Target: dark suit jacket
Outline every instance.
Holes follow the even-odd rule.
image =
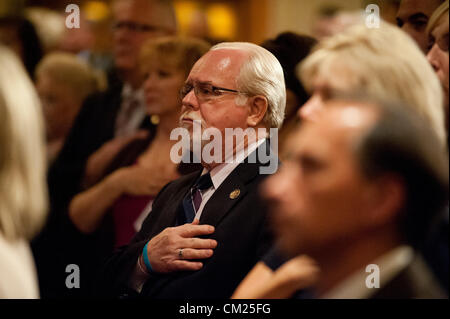
[[[371,298],[374,299],[434,299],[449,298],[440,286],[420,255],[418,254],[408,266],[406,267],[391,280],[378,290]]]
[[[266,212],[261,202],[258,190],[260,184],[267,175],[260,175],[259,170],[261,163],[251,163],[243,162],[237,166],[214,193],[205,206],[200,219],[200,224],[207,224],[215,226],[215,231],[212,235],[204,237],[217,240],[218,244],[212,257],[202,261],[204,264],[201,270],[193,272],[176,272],[168,274],[152,274],[144,285],[141,296],[155,298],[229,298],[240,282],[256,263],[267,251],[272,245],[272,236],[268,227]],[[136,266],[137,259],[140,255],[145,244],[152,238],[168,227],[175,226],[177,217],[180,212],[182,200],[201,173],[197,172],[182,177],[168,184],[158,195],[154,202],[152,211],[145,221],[140,232],[133,239],[128,246],[119,251],[110,259],[105,268],[98,286],[103,295],[111,297],[125,296],[133,293],[128,287],[130,276]],[[240,195],[234,199],[230,199],[230,193],[237,189],[241,190]],[[270,160],[278,160],[273,153]]]

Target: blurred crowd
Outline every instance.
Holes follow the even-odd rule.
[[[173,4],[170,0],[114,0],[96,9],[103,14],[93,22],[89,12],[81,11],[80,28],[65,28],[65,13],[38,7],[0,11],[0,253],[0,298],[233,298],[240,299],[263,298],[448,298],[449,243],[448,154],[449,66],[449,0],[409,0],[385,1],[380,11],[383,19],[378,27],[368,27],[364,13],[343,11],[333,7],[323,8],[310,36],[290,30],[259,43],[223,42],[204,36],[181,36]],[[233,138],[230,147],[219,141],[220,159],[210,163],[200,159],[209,146],[205,143],[184,145],[189,151],[174,162],[175,130],[183,127],[193,139],[196,134],[195,123],[200,123],[203,136],[212,128],[225,135],[227,129],[264,129],[266,133]],[[269,158],[279,164],[275,174],[260,173]],[[227,150],[237,159],[228,161]]]

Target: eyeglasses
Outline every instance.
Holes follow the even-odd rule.
[[[246,95],[248,93],[238,91],[236,90],[219,87],[206,83],[196,83],[192,84],[187,82],[180,91],[180,97],[182,101],[186,95],[194,89],[194,93],[198,99],[202,102],[210,100],[216,97],[222,96],[222,95],[227,93],[238,94],[242,94]]]
[[[133,32],[163,32],[168,30],[163,29],[163,28],[146,24],[141,24],[129,21],[119,21],[121,22],[116,22],[113,26],[114,31],[115,30],[126,29]]]

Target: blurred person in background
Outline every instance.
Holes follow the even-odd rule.
[[[32,23],[27,19],[21,16],[4,16],[0,18],[0,43],[8,47],[16,53],[22,61],[30,77],[33,78],[35,71],[35,67],[42,57],[43,53],[42,47],[40,40]]]
[[[144,137],[143,132],[136,132],[141,128],[146,128],[152,131],[154,126],[149,122],[145,107],[144,96],[141,88],[142,80],[137,60],[141,46],[148,39],[174,33],[176,29],[175,16],[170,2],[162,0],[117,0],[113,2],[114,26],[114,47],[115,65],[118,73],[123,82],[119,84],[110,86],[106,92],[90,96],[85,102],[77,119],[59,156],[49,171],[49,182],[51,199],[58,198],[58,206],[65,206],[73,195],[84,187],[91,186],[97,182],[107,166],[121,148],[131,140]]]
[[[378,299],[443,298],[447,297],[433,277],[417,250],[424,241],[432,223],[448,196],[448,156],[442,150],[441,141],[430,128],[427,122],[409,107],[366,97],[331,97],[325,104],[327,111],[320,114],[314,122],[304,123],[296,135],[297,145],[292,149],[291,158],[286,160],[278,173],[268,178],[262,186],[273,220],[279,246],[286,255],[292,257],[305,253],[316,262],[321,271],[319,278],[312,291],[312,297],[331,299]]]
[[[448,49],[449,41],[449,1],[447,0],[435,10],[429,21],[427,32],[429,35],[429,50],[427,56],[428,61],[430,62],[441,82],[444,94],[444,102],[445,120],[447,132],[447,140],[448,142],[449,104],[449,53]],[[448,244],[449,238],[449,205],[447,201],[447,204],[436,224],[434,231],[429,238],[423,251],[427,260],[442,284],[448,293],[449,289],[449,265],[450,265]]]
[[[446,148],[446,135],[444,118],[442,89],[438,78],[425,57],[412,40],[402,31],[397,28],[386,23],[382,23],[380,28],[369,29],[363,25],[354,26],[341,33],[322,41],[311,54],[300,64],[298,69],[299,75],[308,92],[311,92],[311,97],[303,107],[299,109],[298,115],[302,120],[313,121],[321,112],[325,111],[324,104],[333,90],[350,91],[359,91],[371,96],[387,96],[397,100],[403,101],[415,111],[426,119],[441,141],[444,149]]]
[[[292,32],[286,32],[279,35],[275,38],[264,41],[261,45],[272,53],[280,62],[283,68],[286,88],[286,101],[285,118],[282,127],[278,133],[278,150],[281,161],[289,150],[286,146],[287,138],[298,123],[298,118],[296,114],[299,108],[307,101],[309,97],[296,75],[295,71],[297,64],[303,60],[310,52],[316,42],[312,37],[296,34]]]
[[[427,58],[435,70],[438,77],[441,82],[444,93],[444,105],[446,125],[447,132],[448,134],[449,98],[449,1],[446,0],[442,5],[438,7],[431,17],[427,29],[427,33],[429,37],[428,51]]]
[[[340,8],[330,5],[332,6],[325,6],[319,9],[319,16],[313,27],[312,31],[313,35],[316,39],[321,40],[325,38],[341,32],[347,28],[351,26],[356,24],[360,24],[364,22],[364,16],[362,11],[347,11]]]
[[[333,90],[358,90],[372,96],[387,96],[403,102],[424,117],[441,141],[443,151],[447,152],[447,134],[445,126],[444,101],[441,83],[423,54],[408,36],[398,29],[387,24],[382,24],[381,29],[368,29],[363,26],[354,27],[341,34],[322,42],[314,52],[300,65],[299,72],[304,84],[312,93],[312,98],[299,110],[299,116],[306,121],[314,121],[321,112],[325,111],[324,104]],[[422,251],[426,260],[432,267],[442,286],[448,289],[448,249],[448,239],[441,241],[437,239],[431,244],[423,244]],[[443,210],[444,215],[437,217],[435,224],[437,228],[435,236],[439,238],[448,234],[448,210]],[[435,250],[435,246],[445,246],[439,251]]]
[[[431,16],[434,11],[444,0],[401,0],[396,19],[397,21],[397,26],[399,27],[413,38],[422,51],[426,54],[428,47],[428,36],[426,31],[427,25]]]
[[[170,150],[176,142],[169,139],[173,129],[179,126],[181,100],[179,93],[191,68],[198,59],[209,50],[209,44],[200,40],[185,38],[167,37],[155,40],[150,40],[143,45],[140,63],[145,80],[143,86],[148,113],[158,115],[160,120],[154,136],[145,139],[132,142],[119,153],[99,183],[74,197],[69,206],[69,215],[70,221],[60,237],[64,242],[65,251],[68,251],[67,261],[76,261],[83,273],[84,287],[90,286],[89,277],[95,278],[95,273],[109,255],[116,249],[127,244],[140,228],[142,222],[150,211],[149,208],[154,198],[161,188],[161,184],[166,184],[180,176],[180,167],[170,159]],[[202,166],[196,165],[197,170]]]
[[[381,19],[384,21],[395,25],[396,23],[396,18],[397,14],[400,4],[401,0],[364,0],[363,3],[363,8],[367,8],[367,6],[374,4],[378,6]]]
[[[146,112],[144,96],[141,86],[143,79],[138,63],[140,48],[146,40],[162,36],[175,34],[177,28],[174,9],[170,0],[114,0],[112,6],[114,24],[113,33],[114,61],[119,79],[104,92],[92,95],[86,98],[61,151],[48,172],[48,178],[50,201],[50,217],[45,229],[33,244],[33,249],[36,258],[41,287],[41,294],[45,297],[59,297],[75,292],[68,290],[65,284],[65,266],[52,261],[59,249],[54,247],[58,242],[58,229],[67,222],[67,208],[72,196],[96,184],[119,151],[131,141],[145,138],[154,133],[155,125],[150,122]]]
[[[112,45],[113,39],[113,35],[111,31],[112,19],[112,9],[109,3],[97,1],[84,1],[80,8],[80,28],[65,29],[61,43],[61,49],[77,54],[94,68],[102,71],[107,74],[109,82],[117,81],[117,74],[115,74],[113,51]]]
[[[102,81],[101,75],[96,73],[88,64],[80,60],[77,56],[68,53],[54,52],[45,56],[38,65],[36,69],[36,87],[40,97],[46,123],[47,149],[47,158],[50,166],[51,165],[61,149],[74,120],[80,109],[83,101],[87,96],[103,88],[105,80]]]
[[[8,49],[0,45],[0,117],[2,121],[0,128],[0,298],[39,298],[39,292],[36,271],[29,245],[29,241],[33,238],[43,225],[47,209],[47,196],[45,178],[45,161],[43,121],[38,97],[30,80],[19,59]]]

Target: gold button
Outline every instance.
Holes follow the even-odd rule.
[[[229,197],[231,198],[229,199],[236,199],[240,194],[240,190],[238,189],[236,189],[231,192]]]

